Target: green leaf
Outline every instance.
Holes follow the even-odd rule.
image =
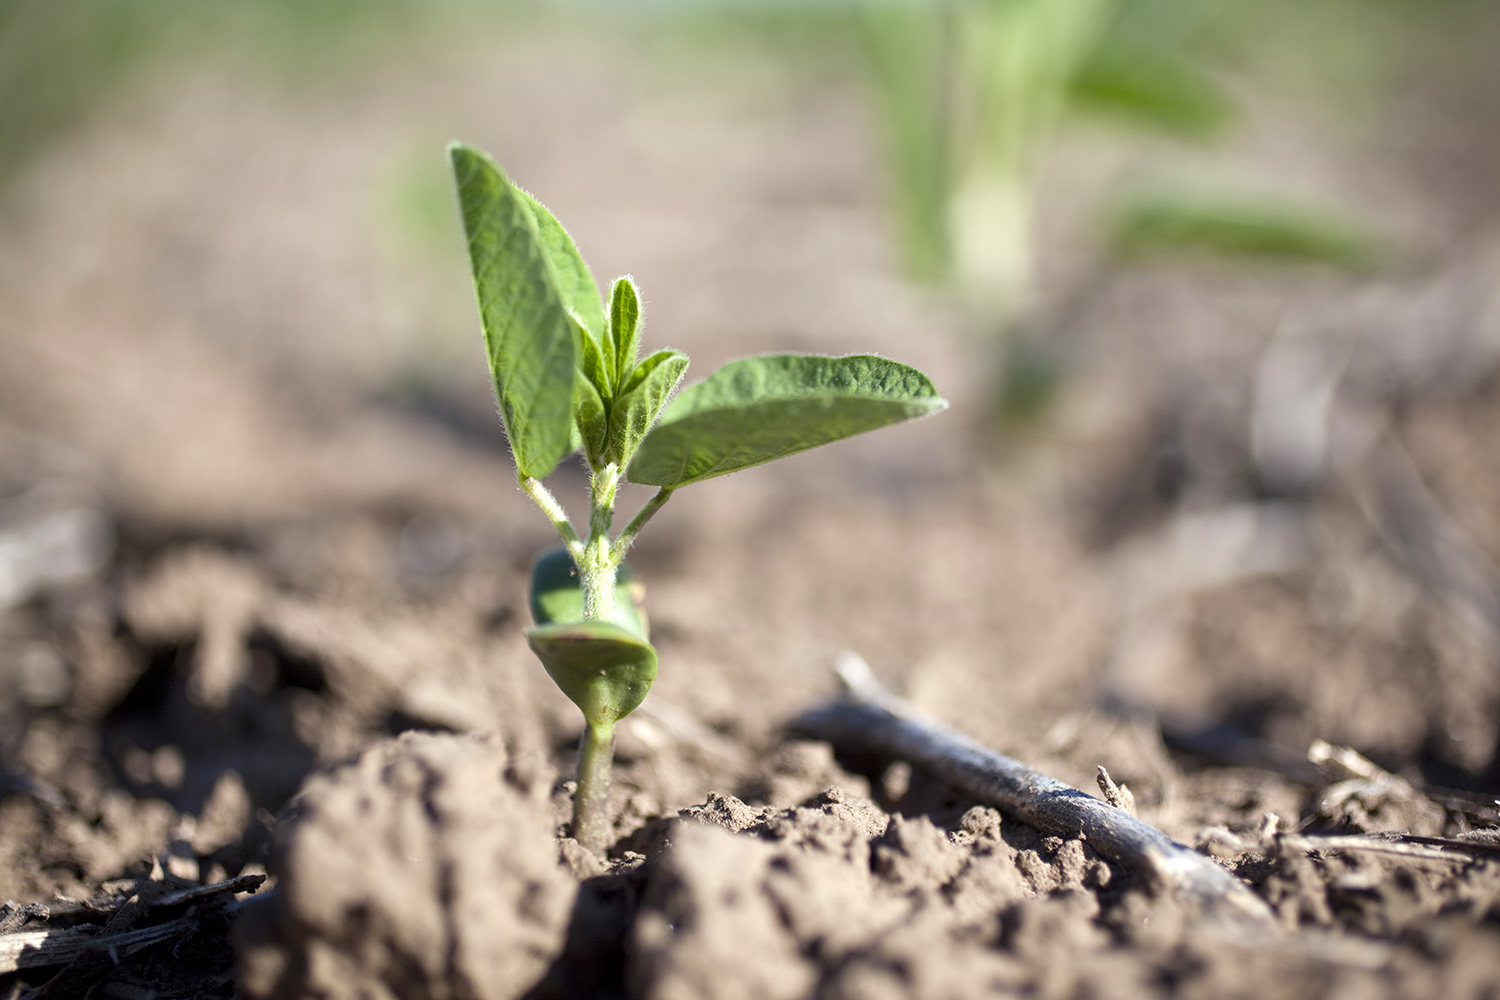
[[[597,340],[605,337],[605,318],[597,284],[590,270],[566,230],[541,202],[524,190],[517,188],[517,192],[525,202],[536,220],[539,237],[552,267],[557,289],[564,306],[573,311]]]
[[[1173,52],[1118,42],[1102,43],[1079,69],[1071,84],[1071,99],[1081,108],[1192,139],[1206,140],[1218,137],[1235,118],[1235,106],[1214,79]]]
[[[707,379],[686,388],[665,408],[658,423],[644,439],[626,474],[632,482],[675,488],[763,463],[884,426],[936,412],[947,406],[923,372],[870,354],[841,357],[789,354],[748,358],[726,364]]]
[[[1157,254],[1209,254],[1294,264],[1322,263],[1357,272],[1368,270],[1376,264],[1380,253],[1372,235],[1355,220],[1330,206],[1301,203],[1273,195],[1238,191],[1163,189],[1136,192],[1115,205],[1110,222],[1110,249],[1119,257],[1136,257]]]
[[[667,401],[680,382],[689,364],[688,356],[676,350],[662,350],[652,354],[637,366],[610,409],[607,460],[623,464],[628,462],[657,419]]]
[[[591,467],[599,468],[604,465],[609,436],[609,416],[613,387],[605,363],[605,356],[598,344],[574,317],[579,366],[575,388],[575,418],[579,442]]]
[[[534,622],[539,625],[576,623],[583,620],[583,593],[575,562],[564,547],[545,552],[534,563],[530,577],[529,604]],[[628,564],[622,564],[617,571],[613,622],[643,639],[649,638],[647,621],[639,603],[642,588]]]
[[[559,688],[580,708],[591,726],[610,725],[632,712],[645,698],[657,674],[657,654],[649,643],[616,624],[598,621],[538,626],[525,631],[529,644]]]
[[[477,297],[489,362],[504,425],[520,476],[542,478],[551,473],[559,461],[573,450],[573,403],[575,371],[574,328],[554,284],[554,275],[528,204],[500,170],[484,154],[455,143],[449,147],[467,236]]]
[[[580,373],[575,382],[575,418],[578,440],[574,447],[582,447],[591,467],[600,467],[605,464],[604,456],[609,440],[608,410],[594,386]]]
[[[612,372],[616,392],[620,393],[622,387],[635,371],[639,350],[640,326],[640,310],[638,294],[632,280],[627,276],[616,279],[612,289],[609,316],[609,324],[613,341]]]
[[[615,394],[614,380],[609,370],[607,356],[598,343],[580,328],[578,342],[580,374],[591,383],[602,400],[607,404]]]

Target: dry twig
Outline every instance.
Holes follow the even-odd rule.
[[[1133,816],[1136,816],[1135,801],[1134,796],[1128,786],[1117,784],[1113,779],[1104,765],[1098,765],[1096,780],[1098,785],[1108,804]]]
[[[86,955],[108,954],[114,961],[157,943],[189,934],[198,927],[200,920],[198,914],[190,913],[173,920],[112,934],[100,933],[94,926],[25,930],[0,933],[0,975],[25,969],[67,965]],[[162,896],[147,903],[150,910],[161,910],[209,897],[255,891],[266,879],[260,875],[246,875],[211,885],[194,887]]]
[[[995,752],[935,722],[919,717],[911,707],[882,688],[859,658],[850,657],[838,667],[848,696],[802,716],[793,726],[802,733],[828,741],[838,748],[905,760],[980,801],[985,802],[1046,833],[1084,837],[1098,854],[1127,868],[1143,872],[1159,886],[1208,917],[1243,926],[1271,927],[1271,911],[1259,897],[1210,859],[1177,842],[1158,829],[1114,807]]]
[[[93,932],[93,928],[80,928],[22,931],[0,935],[0,974],[31,968],[67,965],[87,953],[106,953],[116,959],[132,954],[144,947],[188,933],[198,925],[197,917],[190,915],[167,922],[117,934],[101,935]]]
[[[1468,863],[1475,860],[1475,853],[1465,853],[1467,846],[1457,841],[1445,841],[1440,838],[1418,838],[1399,835],[1333,835],[1301,836],[1289,834],[1278,834],[1275,840],[1289,849],[1307,853],[1330,851],[1379,853],[1423,860]],[[1447,850],[1424,842],[1452,844],[1457,849]]]

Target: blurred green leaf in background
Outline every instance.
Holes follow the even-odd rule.
[[[1326,205],[1297,201],[1268,193],[1229,188],[1165,187],[1132,192],[1120,198],[1110,211],[1106,222],[1108,247],[1118,258],[1138,258],[1155,255],[1209,255],[1282,264],[1324,264],[1355,272],[1370,270],[1379,260],[1377,240],[1357,219]]]
[[[1142,46],[1108,36],[1079,67],[1069,87],[1069,101],[1080,111],[1117,119],[1144,129],[1190,140],[1209,141],[1222,137],[1236,118],[1235,106],[1220,84],[1205,69],[1171,50]]]

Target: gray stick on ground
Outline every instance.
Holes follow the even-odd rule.
[[[907,761],[979,801],[991,805],[1041,831],[1062,836],[1082,836],[1099,855],[1126,868],[1144,873],[1154,884],[1206,917],[1241,926],[1272,927],[1272,913],[1267,904],[1216,862],[1171,839],[1164,832],[1123,811],[993,751],[952,730],[919,716],[910,706],[881,687],[862,660],[850,655],[837,668],[847,690],[847,697],[802,715],[793,725],[794,731],[832,743],[834,748]]]

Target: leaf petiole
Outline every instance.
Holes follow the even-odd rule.
[[[565,511],[557,500],[541,482],[533,477],[522,476],[518,478],[520,486],[544,513],[557,531],[568,551],[577,563],[582,561],[584,546],[571,524]]]
[[[664,486],[639,510],[614,542],[610,552],[610,561],[617,566],[622,561],[628,549],[642,528],[667,501],[675,490]]]

